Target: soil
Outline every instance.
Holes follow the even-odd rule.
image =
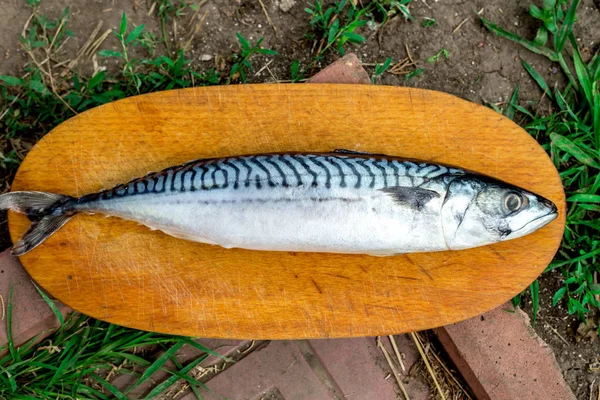
[[[403,75],[384,74],[379,83],[387,85],[418,87],[444,91],[481,104],[494,103],[502,107],[518,85],[521,102],[541,113],[548,112],[552,104],[545,100],[540,103],[541,92],[522,67],[520,59],[525,59],[544,77],[550,87],[563,84],[564,78],[555,65],[518,45],[489,33],[476,18],[478,12],[490,20],[527,38],[534,38],[538,23],[528,14],[529,2],[469,0],[414,0],[409,6],[415,21],[411,22],[399,17],[388,22],[380,31],[366,27],[361,31],[368,40],[363,45],[350,47],[373,74],[373,63],[381,63],[390,55],[395,62],[407,57],[407,47],[415,63],[425,71],[406,82]],[[223,71],[223,60],[229,64],[232,53],[240,50],[235,31],[254,42],[264,36],[263,46],[280,52],[278,57],[256,57],[251,60],[255,71],[249,77],[249,82],[266,82],[290,79],[290,64],[297,58],[304,67],[311,61],[313,43],[304,36],[310,29],[305,0],[263,0],[275,29],[270,25],[259,2],[247,0],[202,0],[198,15],[201,22],[191,41],[189,56],[199,71],[214,67]],[[588,398],[591,381],[599,377],[599,372],[590,372],[600,361],[598,339],[577,341],[575,332],[579,324],[576,318],[567,314],[563,306],[551,307],[551,297],[561,285],[559,272],[551,272],[540,279],[540,312],[533,327],[554,350],[568,383],[579,398]],[[40,12],[52,18],[57,18],[67,5],[72,9],[69,27],[75,34],[64,47],[65,58],[73,57],[77,50],[87,39],[98,22],[103,21],[102,31],[118,27],[122,11],[127,13],[130,28],[142,23],[160,38],[160,27],[155,11],[148,16],[153,1],[137,0],[118,2],[111,0],[41,0]],[[0,75],[22,75],[26,58],[19,48],[19,36],[30,12],[24,1],[0,0]],[[600,3],[590,0],[580,3],[575,33],[580,46],[593,53],[598,50],[600,39]],[[189,24],[195,12],[187,8],[183,16],[177,18],[177,31],[169,24],[171,47],[188,39],[196,24]],[[426,61],[442,49],[448,50],[449,58],[433,63]],[[118,49],[116,38],[111,35],[100,48]],[[340,56],[332,50],[315,70],[317,70]],[[86,60],[77,67],[84,73],[92,71],[93,60]],[[98,58],[98,64],[114,68],[114,60]],[[0,250],[8,246],[7,233],[1,233]],[[426,17],[435,19],[435,26],[425,27],[421,24]],[[0,217],[0,227],[6,227],[5,217]],[[165,52],[164,46],[158,44],[157,53]],[[525,301],[524,308],[529,311],[530,305]]]

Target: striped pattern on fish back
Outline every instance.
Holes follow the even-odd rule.
[[[185,164],[149,174],[116,187],[80,198],[79,202],[100,200],[151,193],[161,193],[229,189],[238,190],[249,189],[260,190],[272,188],[304,187],[321,188],[330,188],[335,187],[361,189],[379,189],[394,186],[418,186],[431,179],[447,174],[455,175],[464,173],[464,171],[440,165],[365,156],[321,154],[274,154],[191,161]]]

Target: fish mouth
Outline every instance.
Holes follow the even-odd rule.
[[[536,218],[524,225],[520,228],[516,230],[512,231],[508,238],[514,238],[523,236],[522,232],[527,231],[529,227],[534,226],[534,229],[526,233],[531,233],[545,226],[551,222],[558,217],[558,210],[556,206],[551,202],[552,206],[549,212],[541,216]]]

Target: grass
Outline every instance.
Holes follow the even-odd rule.
[[[200,392],[204,385],[196,379],[198,365],[210,354],[216,354],[188,338],[134,330],[100,321],[78,314],[71,314],[51,337],[38,345],[34,344],[36,337],[20,347],[15,346],[11,336],[12,318],[12,304],[9,297],[6,316],[9,336],[8,353],[0,359],[0,398],[15,399],[69,399],[80,398],[93,399],[126,398],[134,389],[147,382],[156,371],[164,371],[168,376],[143,397],[149,399],[172,388],[178,381],[190,388],[197,398],[202,398]],[[200,352],[200,356],[183,367],[175,358],[176,352],[185,346],[192,347]],[[124,374],[132,375],[133,383],[121,390],[109,383],[113,377]]]
[[[232,54],[230,71],[217,71],[213,68],[200,72],[194,70],[183,49],[155,57],[156,40],[149,44],[148,38],[156,37],[142,25],[132,27],[123,13],[118,29],[112,33],[119,43],[119,50],[98,50],[92,45],[86,49],[102,58],[116,60],[115,69],[96,68],[89,77],[77,73],[75,67],[84,53],[76,59],[63,59],[62,45],[74,34],[67,29],[71,16],[68,8],[56,19],[49,19],[38,11],[39,1],[29,0],[33,13],[24,30],[21,45],[28,58],[23,76],[0,76],[0,173],[3,177],[1,190],[8,188],[9,182],[30,146],[52,128],[71,117],[90,108],[132,95],[176,88],[246,82],[246,75],[252,68],[251,59],[257,54],[272,56],[278,53],[261,47],[262,38],[254,45],[239,34],[240,52]],[[0,359],[0,397],[13,399],[46,398],[66,399],[81,398],[91,399],[126,398],[131,391],[147,382],[155,372],[164,371],[168,376],[153,387],[146,397],[167,396],[172,387],[189,387],[198,399],[203,385],[196,378],[198,365],[212,352],[188,338],[139,331],[103,322],[75,313],[65,320],[51,300],[38,289],[61,323],[60,328],[48,339],[36,345],[35,338],[17,348],[12,339],[12,304],[9,298],[7,307],[8,353]],[[175,354],[184,347],[194,347],[201,355],[185,365],[179,364]],[[131,386],[120,390],[110,383],[111,379],[120,374],[130,374],[137,379]],[[158,10],[169,15],[182,9],[184,2],[161,1]]]
[[[252,60],[256,55],[276,56],[277,52],[261,47],[262,39],[252,42],[237,33],[240,49],[232,54],[228,70],[195,70],[186,55],[187,46],[171,50],[167,36],[167,26],[171,24],[189,8],[197,12],[187,2],[163,0],[155,2],[154,9],[160,22],[163,49],[159,51],[160,43],[155,34],[147,31],[144,25],[132,26],[124,13],[115,32],[105,32],[117,39],[119,50],[97,50],[107,35],[92,36],[74,59],[65,59],[62,50],[66,41],[74,35],[68,28],[71,15],[68,8],[56,19],[49,19],[39,11],[40,0],[27,0],[33,12],[24,29],[20,45],[29,59],[21,76],[0,76],[0,172],[3,177],[1,190],[7,189],[11,178],[31,145],[56,125],[83,111],[128,96],[168,89],[246,82],[248,74],[253,69]],[[36,345],[35,338],[18,348],[9,335],[7,355],[0,359],[0,398],[126,398],[131,391],[143,384],[157,371],[167,371],[168,377],[147,393],[148,398],[163,395],[176,383],[183,381],[199,398],[202,385],[194,376],[194,370],[210,351],[187,338],[143,332],[102,322],[77,314],[72,315],[65,320],[50,299],[38,289],[61,323],[60,328],[48,339]],[[366,40],[354,30],[379,17],[387,20],[398,15],[410,18],[406,5],[408,1],[374,1],[364,8],[355,7],[344,0],[324,10],[319,0],[314,7],[321,18],[311,22],[315,35],[313,40],[325,42],[308,67],[300,71],[298,61],[292,64],[293,75],[298,78],[315,66],[332,47],[342,54],[346,45]],[[110,68],[95,67],[90,76],[77,73],[78,64],[95,54],[101,59],[114,60]],[[180,365],[174,355],[185,346],[195,347],[202,355],[187,365]],[[131,374],[138,379],[129,387],[121,390],[110,383],[115,374]],[[391,57],[377,67],[373,79],[377,79],[390,67]],[[8,300],[7,329],[12,332],[12,303]]]
[[[540,25],[533,40],[527,40],[481,17],[485,27],[495,34],[520,44],[532,52],[542,55],[559,65],[568,82],[565,88],[551,88],[539,73],[523,58],[522,63],[524,68],[543,91],[545,97],[552,101],[555,111],[549,115],[540,116],[519,105],[517,88],[506,111],[513,118],[515,111],[523,118],[520,122],[548,153],[559,172],[567,195],[567,210],[566,227],[560,251],[545,271],[559,270],[563,277],[563,286],[553,295],[553,305],[564,300],[569,314],[575,314],[584,321],[591,310],[600,308],[600,287],[597,276],[600,269],[600,94],[599,90],[600,74],[600,55],[596,54],[586,63],[583,59],[572,29],[576,22],[576,12],[580,1],[554,1],[546,0],[541,8],[531,4],[530,15],[539,21]],[[534,315],[538,308],[538,287],[536,282],[530,287],[534,306]]]
[[[309,14],[311,30],[304,36],[313,42],[312,50],[313,56],[310,62],[304,68],[300,68],[299,61],[293,61],[291,68],[292,83],[305,79],[312,74],[315,68],[324,58],[328,51],[335,49],[339,54],[344,55],[349,44],[359,45],[365,42],[366,38],[358,32],[360,28],[369,24],[381,28],[389,21],[400,16],[408,20],[413,20],[407,5],[413,0],[377,0],[366,2],[359,2],[355,5],[352,1],[344,0],[333,3],[326,3],[322,0],[315,0],[313,4],[309,3],[305,10]],[[381,74],[374,73],[379,77]]]
[[[97,56],[118,60],[118,71],[98,69],[89,77],[78,74],[74,68],[78,59],[53,62],[61,57],[60,49],[67,38],[73,35],[67,28],[70,14],[67,8],[57,20],[51,20],[35,12],[25,30],[26,34],[21,39],[21,44],[29,59],[23,76],[0,76],[0,99],[4,104],[0,116],[0,175],[4,177],[1,189],[8,188],[8,181],[14,174],[30,145],[58,124],[71,117],[90,108],[129,96],[148,92],[195,86],[217,85],[237,81],[246,82],[246,74],[252,67],[250,60],[257,54],[270,55],[277,54],[271,50],[260,47],[260,42],[252,47],[240,34],[241,53],[232,55],[234,62],[229,72],[217,71],[213,68],[200,72],[193,70],[191,60],[187,58],[183,50],[178,50],[170,55],[162,55],[154,58],[140,57],[139,53],[144,51],[144,25],[130,27],[124,13],[118,29],[114,34],[121,46],[120,50],[100,50]]]
[[[74,59],[63,60],[62,46],[74,34],[67,29],[71,17],[68,9],[54,21],[39,13],[39,0],[26,0],[35,12],[25,28],[20,43],[29,60],[22,76],[0,76],[0,173],[6,177],[0,190],[5,189],[31,144],[61,122],[90,108],[132,95],[167,89],[246,82],[255,56],[277,56],[275,51],[261,47],[262,39],[252,42],[238,34],[239,50],[234,51],[225,70],[212,68],[198,72],[186,54],[186,46],[172,50],[166,37],[167,27],[188,10],[197,11],[187,2],[163,0],[155,2],[155,10],[161,25],[161,39],[141,25],[132,27],[124,14],[114,34],[120,49],[98,51],[94,41]],[[524,39],[483,18],[487,29],[557,63],[568,80],[567,87],[551,88],[525,58],[522,65],[554,105],[555,112],[546,116],[535,114],[519,103],[517,87],[504,113],[509,117],[517,119],[546,149],[559,171],[567,192],[568,211],[565,237],[558,255],[547,269],[562,272],[565,285],[554,295],[554,303],[565,301],[569,313],[585,318],[591,309],[600,307],[596,296],[600,293],[597,277],[600,248],[598,237],[600,210],[600,97],[598,90],[600,59],[598,55],[584,63],[572,33],[579,1],[545,1],[542,8],[532,6],[531,13],[541,24],[533,40]],[[0,361],[0,398],[124,398],[158,371],[167,371],[168,377],[152,389],[147,397],[164,396],[175,383],[183,381],[199,398],[202,385],[193,372],[210,351],[185,338],[138,331],[102,322],[76,314],[65,319],[50,338],[37,345],[32,341],[18,348],[9,336],[8,352]],[[350,47],[367,41],[362,33],[367,25],[381,27],[394,18],[413,19],[407,7],[409,0],[358,2],[356,6],[346,0],[326,4],[317,0],[306,8],[311,30],[305,37],[313,43],[311,60],[302,67],[298,59],[291,64],[292,81],[297,82],[309,76],[328,53],[344,54]],[[93,54],[116,62],[116,67],[107,69],[98,67],[89,75],[78,74],[77,64]],[[185,346],[195,347],[203,355],[186,365],[178,364],[175,355]],[[127,388],[119,390],[110,383],[115,374],[132,374],[137,380]],[[383,74],[394,70],[392,59],[388,57],[383,63],[374,65],[373,83],[380,81]],[[530,287],[535,311],[538,306],[539,288],[536,281]],[[10,334],[13,321],[10,298],[7,307],[7,326]],[[428,61],[437,62],[450,56],[442,49]],[[421,67],[406,73],[406,81],[424,72]],[[422,20],[423,27],[435,26],[435,19]],[[44,297],[56,315],[61,315],[48,297]]]

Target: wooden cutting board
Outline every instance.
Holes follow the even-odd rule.
[[[78,215],[36,250],[21,257],[22,263],[34,279],[58,299],[77,310],[102,320],[139,329],[202,337],[268,339],[344,337],[393,334],[435,327],[470,318],[504,303],[529,285],[550,262],[561,241],[565,219],[565,200],[560,178],[543,149],[524,131],[508,119],[487,108],[439,92],[395,87],[352,85],[285,85],[265,84],[173,90],[124,99],[87,111],[56,127],[33,148],[21,166],[13,184],[13,190],[41,190],[77,196],[99,190],[166,167],[199,158],[270,152],[299,151],[327,152],[339,148],[413,158],[456,165],[496,177],[552,199],[559,207],[560,217],[541,230],[522,238],[472,250],[379,257],[352,255],[250,251],[216,247],[177,239],[128,221],[96,215]],[[13,242],[21,236],[29,223],[24,216],[10,213],[9,222]]]

